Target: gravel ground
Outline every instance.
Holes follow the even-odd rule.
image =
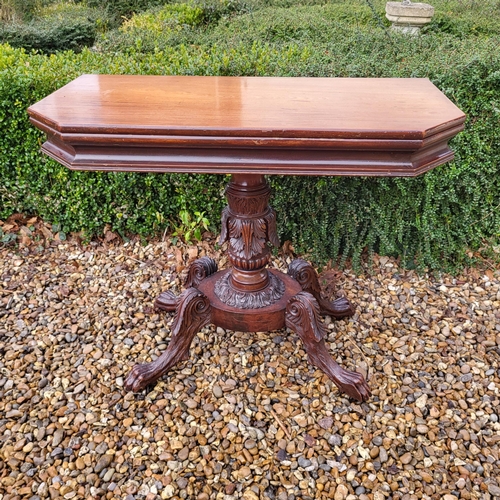
[[[327,272],[321,278],[329,294],[340,288],[358,306],[355,317],[333,323],[327,316],[331,352],[348,368],[366,372],[374,396],[361,405],[343,397],[329,379],[306,363],[306,355],[297,337],[288,330],[265,333],[240,333],[207,327],[194,339],[190,360],[177,367],[154,387],[137,395],[123,391],[123,381],[134,362],[154,359],[167,347],[172,314],[159,314],[151,308],[155,297],[167,287],[179,291],[188,261],[204,255],[220,258],[209,244],[179,248],[164,241],[143,246],[138,242],[95,242],[83,247],[75,242],[57,241],[0,248],[0,499],[79,498],[134,499],[327,499],[500,499],[500,397],[500,271],[470,271],[461,277],[430,277],[400,270],[394,260],[377,257],[370,274]],[[279,256],[272,265],[284,269],[288,258]]]

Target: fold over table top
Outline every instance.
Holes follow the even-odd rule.
[[[453,155],[446,142],[464,127],[465,115],[427,79],[294,78],[153,76],[83,75],[29,108],[30,120],[48,135],[42,150],[71,169],[152,172],[245,173],[266,174],[414,176],[452,159]]]

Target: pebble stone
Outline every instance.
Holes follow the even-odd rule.
[[[307,354],[296,334],[286,329],[275,332],[233,332],[211,326],[203,328],[193,341],[189,357],[153,386],[137,394],[127,393],[122,386],[133,363],[155,360],[168,345],[173,315],[153,310],[154,298],[163,290],[181,291],[190,261],[208,254],[225,266],[226,258],[212,240],[189,246],[163,241],[121,243],[118,238],[84,244],[72,239],[63,242],[45,237],[51,226],[35,220],[40,242],[0,246],[0,489],[2,500],[33,499],[240,499],[326,499],[343,500],[486,499],[500,496],[500,421],[500,271],[469,269],[458,275],[422,275],[399,268],[395,259],[374,256],[373,266],[361,272],[326,270],[319,281],[330,298],[341,292],[357,305],[355,317],[334,321],[328,317],[325,341],[335,359],[348,369],[366,373],[373,395],[366,403],[350,400],[320,371],[307,363]],[[273,258],[272,266],[285,272],[292,256],[281,254]]]

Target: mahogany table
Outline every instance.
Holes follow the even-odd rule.
[[[324,341],[325,331],[320,314],[340,318],[354,314],[354,307],[344,298],[329,302],[322,297],[316,273],[310,264],[299,259],[292,262],[286,274],[267,268],[270,258],[270,245],[278,246],[275,212],[267,205],[271,193],[263,175],[415,176],[453,159],[447,141],[464,128],[465,115],[427,79],[367,79],[135,76],[84,75],[29,108],[30,120],[48,135],[41,150],[70,169],[109,171],[215,173],[232,174],[226,193],[228,204],[222,215],[221,243],[228,241],[229,268],[218,272],[215,260],[205,257],[195,262],[189,270],[184,292],[177,298],[170,292],[162,292],[155,302],[157,308],[175,313],[170,344],[165,352],[153,362],[134,366],[124,383],[127,389],[137,391],[155,381],[178,362],[187,358],[194,335],[209,322],[227,329],[243,331],[269,331],[287,327],[296,332],[303,342],[311,363],[325,372],[341,390],[357,400],[367,400],[371,391],[362,375],[342,368],[331,358]]]

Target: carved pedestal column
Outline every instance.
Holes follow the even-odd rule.
[[[226,305],[243,309],[254,309],[269,306],[281,298],[285,290],[285,285],[279,277],[269,272],[266,267],[270,260],[270,253],[269,243],[275,246],[279,245],[276,228],[276,214],[268,205],[271,191],[264,179],[264,175],[252,175],[234,174],[226,190],[228,205],[224,210],[222,216],[222,230],[219,244],[229,241],[228,257],[232,267],[232,271],[220,278],[215,285],[215,294]]]

